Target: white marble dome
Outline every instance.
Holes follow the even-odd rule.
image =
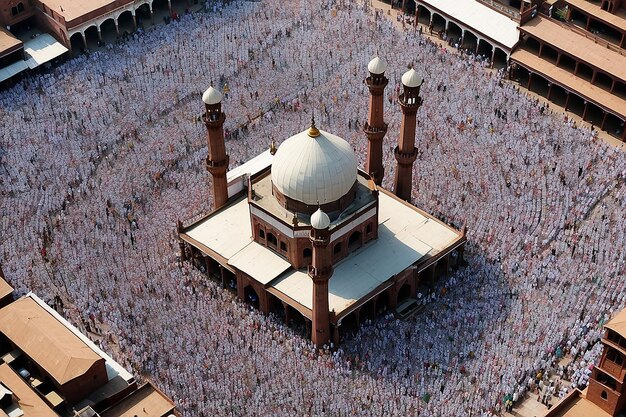
[[[387,67],[387,65],[385,61],[377,56],[371,60],[368,64],[368,71],[373,74],[378,75],[382,74],[386,71]]]
[[[402,79],[402,84],[407,87],[419,87],[422,83],[422,79],[416,71],[412,68],[411,69],[403,74]]]
[[[348,193],[357,179],[357,161],[354,151],[348,142],[337,136],[324,131],[318,130],[313,127],[286,139],[280,146],[275,154],[271,170],[272,183],[280,193],[294,200],[310,205],[325,204],[336,201]]]
[[[310,222],[312,227],[316,229],[321,230],[328,228],[330,224],[330,219],[328,215],[323,211],[319,207],[318,210],[312,214]]]
[[[202,99],[205,104],[212,105],[216,104],[221,102],[222,98],[222,94],[216,89],[214,87],[210,86],[204,93],[202,97]]]

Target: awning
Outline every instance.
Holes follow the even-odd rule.
[[[486,37],[490,40],[496,42],[507,50],[504,52],[510,53],[519,40],[520,35],[518,29],[519,23],[476,0],[459,0],[455,1],[447,0],[416,0],[417,5],[421,5],[434,8],[446,15],[445,17],[465,26],[473,32],[479,37]]]
[[[24,43],[24,50],[28,57],[26,61],[28,67],[32,69],[52,60],[68,51],[68,49],[49,34],[40,34],[33,39],[29,40]]]
[[[4,81],[23,71],[29,67],[26,62],[27,61],[20,60],[6,67],[0,68],[0,82]]]

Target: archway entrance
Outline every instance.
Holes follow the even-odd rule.
[[[135,30],[132,12],[130,11],[124,11],[118,18],[118,24],[120,35],[124,38],[129,35]]]
[[[257,309],[259,308],[259,299],[258,295],[254,289],[251,285],[248,285],[244,290],[244,301],[249,304],[253,306]]]
[[[348,243],[348,251],[351,252],[357,249],[361,246],[361,234],[359,231],[355,231],[350,235]]]
[[[376,315],[379,315],[385,313],[389,308],[389,298],[387,293],[386,291],[381,293],[380,293],[376,301]]]
[[[408,282],[405,282],[402,286],[398,292],[397,299],[397,303],[398,305],[402,302],[407,299],[411,296],[411,287]]]
[[[80,32],[78,32],[73,34],[70,38],[70,43],[73,56],[80,52],[85,52],[84,48],[85,48],[82,35]]]

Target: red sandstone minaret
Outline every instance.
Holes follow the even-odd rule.
[[[323,212],[321,208],[311,215],[311,225],[310,240],[313,246],[312,255],[312,265],[309,266],[308,273],[313,282],[312,311],[312,331],[311,338],[316,347],[322,347],[325,343],[329,342],[330,337],[329,314],[329,300],[328,283],[333,271],[332,264],[332,257],[330,251],[330,234],[329,230],[330,220],[327,214]]]
[[[206,126],[208,134],[208,155],[206,159],[206,166],[213,179],[214,205],[214,210],[221,207],[228,201],[228,194],[226,174],[229,163],[229,157],[226,153],[223,126],[225,119],[225,115],[221,110],[221,106],[222,94],[217,90],[211,86],[205,92],[202,97],[206,110],[203,116],[203,120]]]
[[[387,125],[383,120],[384,112],[384,90],[388,83],[388,79],[384,75],[387,65],[382,59],[376,57],[368,63],[368,69],[370,74],[365,80],[370,92],[369,110],[368,119],[364,126],[364,131],[368,139],[368,145],[367,158],[365,166],[366,171],[377,185],[381,185],[384,175],[384,170],[382,154],[383,139],[387,131]]]
[[[416,121],[416,113],[422,103],[422,99],[419,96],[420,89],[423,81],[414,69],[411,69],[402,76],[402,82],[404,90],[398,99],[403,115],[399,143],[394,151],[397,162],[397,166],[395,175],[394,192],[400,198],[407,201],[411,199],[412,179],[412,166],[417,156],[417,149],[415,145]]]

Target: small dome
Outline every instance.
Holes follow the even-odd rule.
[[[212,105],[216,104],[221,102],[222,98],[222,94],[216,89],[211,86],[203,93],[202,99],[205,104]]]
[[[383,74],[386,70],[387,69],[387,65],[385,61],[377,56],[371,60],[368,65],[368,69],[370,73],[377,75]]]
[[[340,137],[318,129],[314,126],[289,138],[282,143],[275,154],[271,170],[272,183],[280,193],[294,200],[310,205],[327,204],[338,200],[349,192],[357,179],[357,160],[354,152],[350,144]]]
[[[402,82],[404,86],[409,87],[418,87],[422,84],[423,80],[413,68],[410,69],[410,70],[403,74],[402,78]]]
[[[328,215],[323,211],[319,207],[318,210],[311,215],[311,226],[318,230],[323,230],[329,227],[330,223],[330,219]]]

